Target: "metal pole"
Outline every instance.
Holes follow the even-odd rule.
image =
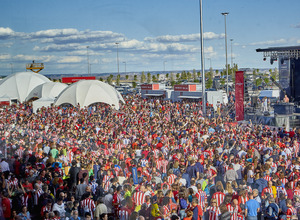
[[[226,16],[230,13],[226,12],[225,13],[221,13],[223,16],[224,14],[225,26],[225,46],[226,62],[226,79],[227,83],[226,92],[228,96],[228,90],[229,92],[228,87],[228,64],[227,49],[227,33],[226,20]]]
[[[202,108],[203,114],[205,117],[206,113],[206,105],[205,88],[205,79],[204,62],[204,48],[203,31],[202,13],[202,0],[199,0],[200,12],[200,37],[201,55],[201,61],[202,79]]]
[[[231,43],[231,68],[233,68],[233,58],[232,45],[233,39],[230,39]]]
[[[87,57],[88,71],[88,75],[90,71],[89,59],[89,55],[88,50],[89,46],[87,46]]]
[[[115,43],[117,46],[117,63],[118,73],[119,75],[119,60],[118,51],[118,47],[119,43]]]

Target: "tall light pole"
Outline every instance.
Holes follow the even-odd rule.
[[[205,88],[205,78],[204,61],[204,48],[203,31],[202,13],[202,0],[199,0],[200,14],[200,37],[201,55],[201,60],[202,78],[202,110],[204,117],[206,114],[206,105]]]
[[[114,43],[117,45],[117,63],[118,73],[119,75],[119,60],[118,51],[118,47],[119,43],[118,42]]]
[[[168,61],[163,61],[164,69],[164,73],[165,71],[165,63]]]
[[[224,16],[225,26],[225,47],[226,63],[226,79],[227,83],[226,92],[228,96],[228,66],[227,51],[227,33],[226,20],[226,16],[230,13],[228,12],[223,12],[225,13],[220,13]]]
[[[90,73],[90,69],[89,60],[89,49],[88,51],[89,47],[90,46],[85,47],[87,48],[87,59],[88,71],[88,75]]]
[[[231,68],[233,68],[233,54],[232,45],[233,39],[230,39],[231,45]]]
[[[125,75],[126,73],[126,62],[122,62],[125,64]]]

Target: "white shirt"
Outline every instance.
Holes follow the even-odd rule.
[[[3,161],[0,163],[1,170],[2,172],[9,171],[10,171],[9,166],[9,164],[7,162]]]

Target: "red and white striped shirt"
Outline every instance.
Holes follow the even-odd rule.
[[[42,189],[40,189],[34,192],[34,205],[38,205],[38,200],[42,193],[43,193]]]
[[[224,201],[225,195],[225,194],[221,192],[217,192],[213,194],[212,199],[216,199],[217,201],[217,206],[221,206],[219,205]]]
[[[164,205],[166,206],[163,206],[164,214],[165,218],[164,219],[168,220],[169,218],[170,211],[168,207],[169,206]]]
[[[156,163],[157,166],[156,167],[157,169],[162,171],[162,173],[167,173],[167,169],[168,161],[166,160],[158,160]]]
[[[267,175],[262,179],[264,179],[269,182],[269,181],[273,180],[271,179],[273,178],[268,175]]]
[[[174,180],[178,177],[176,175],[172,174],[171,173],[168,177],[168,184],[171,185],[176,181]]]
[[[287,211],[287,216],[286,217],[290,219],[293,217],[291,216],[297,216],[297,210],[293,207],[289,207]]]
[[[122,207],[119,211],[119,217],[120,219],[129,220],[131,213],[130,209],[126,208],[127,207]]]
[[[238,209],[237,205],[236,207],[233,207],[230,203],[226,205],[228,212],[230,212],[231,218],[231,220],[233,220],[237,219]]]
[[[262,196],[266,195],[264,194],[266,193],[273,194],[273,189],[268,187],[264,188],[262,192]]]
[[[143,205],[141,204],[145,203],[145,194],[142,192],[135,192],[133,195],[133,200],[136,205],[136,206]]]
[[[81,201],[81,207],[83,208],[84,212],[90,212],[92,216],[96,206],[95,205],[94,201],[91,199],[89,198],[85,198],[87,199]]]
[[[205,192],[200,189],[196,194],[195,196],[197,197],[200,205],[201,205],[202,209],[205,207],[205,201],[207,201],[207,196]]]
[[[209,206],[207,209],[207,210],[209,214],[209,220],[216,220],[220,219],[218,217],[221,213],[219,207],[213,207]]]
[[[294,195],[299,196],[300,196],[300,189],[296,188],[294,191]]]

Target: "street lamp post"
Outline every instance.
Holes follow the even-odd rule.
[[[125,64],[125,75],[126,73],[126,62],[122,62]]]
[[[228,66],[227,51],[227,33],[226,20],[226,16],[230,13],[228,12],[223,12],[225,13],[220,13],[224,16],[225,26],[225,47],[226,63],[226,79],[227,83],[226,92],[228,96]]]
[[[206,106],[205,89],[205,79],[204,62],[204,48],[203,31],[202,13],[202,0],[199,0],[200,14],[200,37],[201,55],[201,61],[202,79],[202,107],[203,115],[206,115]]]
[[[231,68],[233,68],[233,48],[232,50],[233,43],[232,45],[233,39],[230,39],[231,43]]]
[[[89,58],[89,51],[88,50],[89,46],[85,47],[87,48],[87,59],[88,71],[88,75],[90,73],[90,69]]]
[[[119,60],[118,51],[118,47],[119,43],[118,42],[114,43],[117,45],[117,63],[118,75],[119,73]]]

